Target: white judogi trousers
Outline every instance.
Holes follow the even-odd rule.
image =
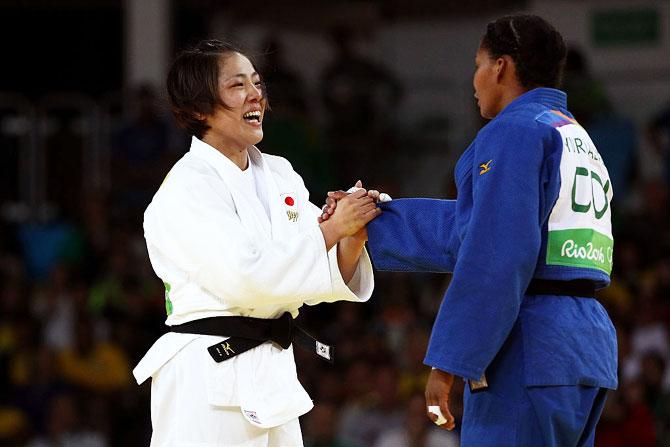
[[[153,433],[150,447],[303,447],[303,442],[299,422],[297,418],[278,426],[266,429],[251,424],[243,415],[239,406],[219,406],[211,404],[208,390],[210,379],[207,375],[208,368],[199,367],[204,362],[213,362],[206,349],[212,342],[210,337],[204,337],[190,343],[178,352],[169,362],[165,363],[152,379],[151,402],[151,409]]]

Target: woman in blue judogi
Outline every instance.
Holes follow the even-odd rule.
[[[613,193],[606,167],[586,131],[577,123],[567,109],[565,92],[557,90],[566,53],[562,36],[547,22],[536,16],[518,15],[501,18],[489,24],[476,56],[475,93],[482,117],[491,119],[460,158],[455,170],[458,200],[401,199],[380,205],[384,213],[368,225],[369,246],[375,267],[383,270],[453,272],[453,277],[434,324],[425,363],[433,368],[426,389],[427,406],[439,406],[447,422],[430,417],[447,430],[455,426],[449,410],[449,395],[455,375],[467,380],[461,438],[463,446],[593,446],[595,426],[604,405],[606,390],[617,387],[616,332],[605,310],[594,297],[595,290],[608,286],[612,264],[613,242],[609,207]]]

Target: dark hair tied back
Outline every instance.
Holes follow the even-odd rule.
[[[488,24],[480,46],[487,50],[494,59],[506,55],[510,56],[514,61],[518,78],[522,86],[526,88],[545,87],[557,88],[560,84],[566,57],[566,46],[560,33],[550,24],[539,16],[519,14],[502,17]]]

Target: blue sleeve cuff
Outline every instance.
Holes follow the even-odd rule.
[[[471,365],[455,361],[445,361],[445,359],[440,359],[432,356],[429,351],[424,360],[424,364],[465,379],[470,380],[479,380],[485,372],[481,370]]]

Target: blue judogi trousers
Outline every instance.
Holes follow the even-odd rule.
[[[486,374],[489,388],[471,393],[467,383],[465,387],[463,425],[461,429],[461,447],[585,447],[594,445],[595,427],[605,404],[607,389],[580,385],[572,386],[528,386],[523,384],[523,340],[518,322],[503,347],[487,370]]]

